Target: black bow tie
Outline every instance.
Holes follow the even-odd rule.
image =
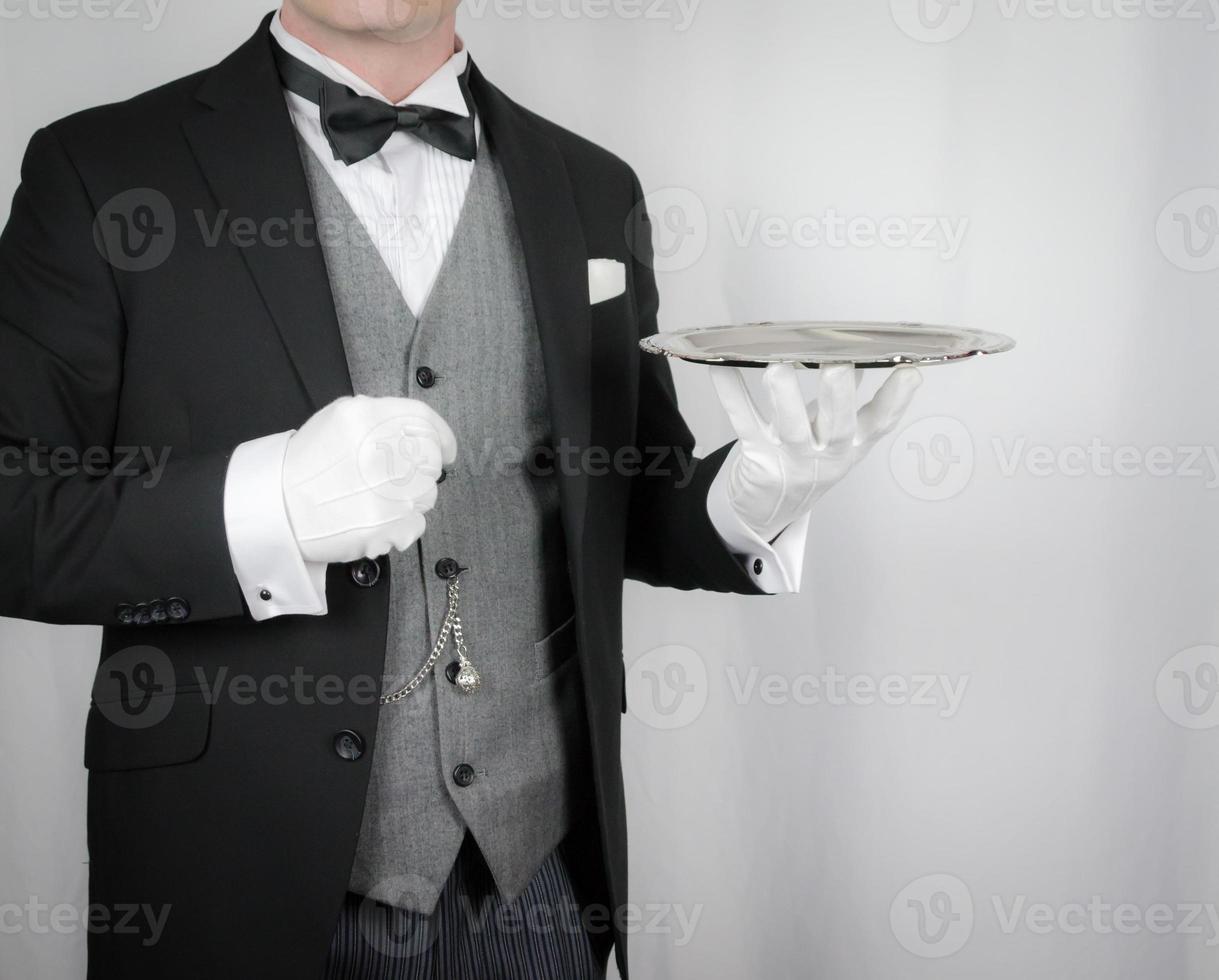
[[[336,159],[350,165],[376,154],[395,131],[401,129],[444,152],[467,161],[475,160],[477,148],[473,104],[468,84],[468,70],[457,79],[470,115],[463,116],[444,110],[423,106],[397,107],[379,99],[361,96],[289,54],[272,38],[272,44],[279,73],[285,88],[319,106],[321,125]]]

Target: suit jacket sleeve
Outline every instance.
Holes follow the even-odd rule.
[[[658,451],[666,453],[669,465],[657,467],[660,472],[635,475],[631,492],[625,565],[629,577],[657,586],[750,594],[765,594],[752,580],[738,558],[729,552],[707,513],[707,496],[713,480],[732,446],[728,444],[704,460],[694,458],[694,438],[681,415],[668,359],[635,351],[640,360],[636,447],[649,459]],[[627,227],[632,263],[632,282],[641,338],[656,333],[659,299],[652,263],[652,231],[637,178],[633,180],[634,206]],[[685,460],[684,467],[673,461]]]
[[[228,454],[176,457],[172,447],[146,447],[158,457],[168,449],[168,461],[158,479],[122,465],[115,451],[117,417],[122,390],[125,335],[124,317],[112,269],[94,241],[93,222],[97,209],[60,141],[50,129],[35,134],[27,151],[9,222],[0,237],[0,506],[0,614],[55,623],[114,624],[118,605],[180,596],[191,605],[191,621],[238,615],[244,610],[228,554],[223,521],[223,492]]]

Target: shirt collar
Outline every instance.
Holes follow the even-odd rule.
[[[423,82],[406,98],[395,104],[401,106],[408,104],[440,109],[462,116],[469,116],[469,110],[458,80],[467,69],[469,57],[460,38],[457,42],[457,49],[451,58]],[[270,25],[271,34],[284,50],[316,70],[352,89],[356,94],[387,101],[385,97],[371,85],[349,69],[328,57],[287,31],[277,10]]]

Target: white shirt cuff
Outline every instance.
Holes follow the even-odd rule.
[[[710,520],[729,551],[741,560],[747,572],[760,589],[769,594],[794,593],[800,590],[810,514],[806,513],[786,527],[772,543],[765,542],[741,517],[732,505],[728,485],[728,469],[725,465],[717,473],[708,492],[707,509]]]
[[[282,472],[287,443],[293,432],[284,432],[241,443],[232,454],[226,474],[224,497],[225,528],[231,560],[240,587],[253,620],[261,621],[284,615],[325,615],[328,609],[325,590],[326,564],[304,561],[288,516],[282,488]]]

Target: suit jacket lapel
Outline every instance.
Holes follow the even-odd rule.
[[[537,126],[530,115],[488,82],[472,64],[470,84],[487,139],[497,155],[506,180],[525,257],[542,350],[553,436],[559,455],[560,494],[569,555],[574,559],[580,555],[588,486],[580,460],[590,441],[591,379],[591,317],[588,287],[588,253],[565,161],[553,140]],[[577,576],[580,562],[571,562]]]
[[[196,97],[211,109],[189,118],[184,125],[186,134],[221,211],[229,221],[252,219],[268,236],[240,249],[315,409],[352,390],[341,335],[298,146],[270,49],[267,17],[253,37],[207,75]],[[305,242],[296,241],[295,227],[305,228]]]

